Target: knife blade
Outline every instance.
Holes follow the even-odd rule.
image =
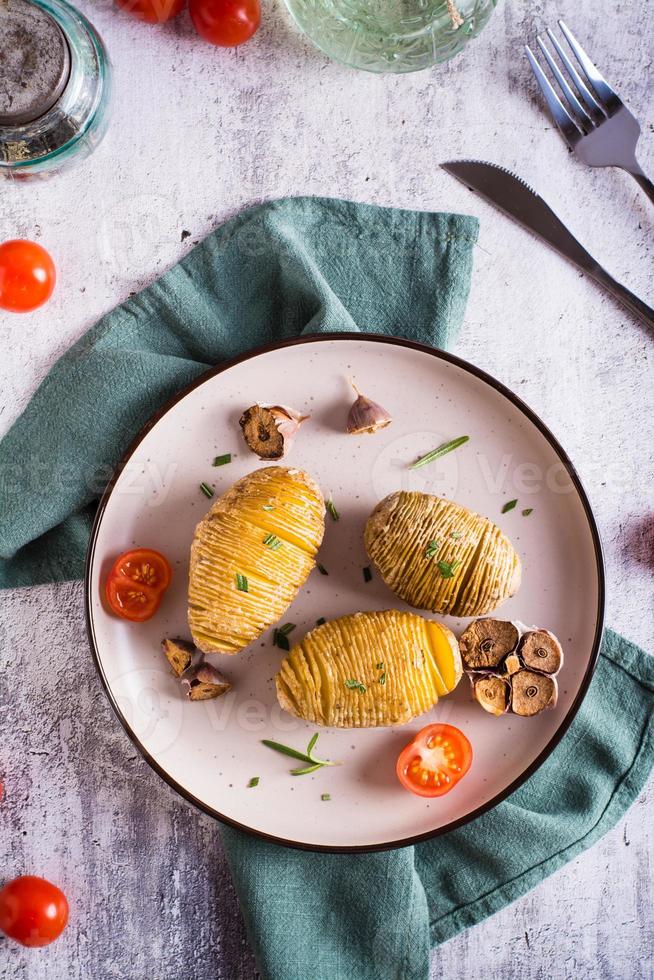
[[[444,162],[441,167],[526,229],[547,243],[559,253],[601,284],[636,316],[647,324],[650,328],[654,328],[654,310],[606,272],[587,250],[574,236],[541,196],[520,178],[504,168],[488,162],[472,160]]]

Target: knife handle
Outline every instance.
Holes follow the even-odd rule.
[[[626,307],[635,317],[654,330],[654,310],[633,293],[607,273],[599,264],[595,264],[587,270],[589,274]]]

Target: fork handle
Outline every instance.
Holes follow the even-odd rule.
[[[639,319],[654,330],[654,310],[645,303],[637,296],[607,273],[599,264],[595,263],[587,269],[588,273]]]
[[[641,187],[652,202],[654,202],[654,184],[643,172],[634,172],[632,175]]]

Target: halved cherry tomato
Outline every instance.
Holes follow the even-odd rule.
[[[109,572],[105,589],[107,601],[112,611],[121,617],[137,623],[150,619],[157,611],[163,594],[168,587],[172,577],[172,570],[166,558],[158,552],[151,549],[142,548],[126,552],[118,558]]]
[[[25,240],[11,240],[0,244],[0,308],[12,312],[29,312],[40,306],[48,300],[54,289],[56,278],[55,266],[49,253],[37,243]]]
[[[217,46],[230,47],[240,45],[254,35],[260,25],[261,17],[261,8],[259,0],[189,0],[189,12],[195,28],[199,35],[207,41]]]
[[[114,0],[118,6],[138,19],[150,23],[161,23],[166,22],[179,14],[184,6],[186,0]]]
[[[397,764],[397,774],[400,781],[405,788],[420,796],[427,797],[434,797],[443,795],[451,790],[469,770],[472,762],[472,748],[468,739],[458,728],[445,724],[432,724],[422,729],[400,754]]]
[[[7,883],[0,891],[0,930],[9,937],[26,947],[39,947],[47,945],[59,937],[65,928],[68,920],[69,908],[65,895],[59,888],[45,879],[34,876],[21,876]]]

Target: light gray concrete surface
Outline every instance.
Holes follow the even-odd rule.
[[[489,370],[517,392],[545,419],[569,451],[588,489],[604,539],[608,579],[608,623],[648,649],[654,649],[653,338],[586,278],[437,169],[439,160],[482,157],[514,169],[537,188],[614,275],[652,304],[652,236],[654,209],[630,178],[616,171],[590,171],[571,158],[543,111],[521,53],[521,43],[563,15],[643,123],[641,162],[654,173],[653,23],[648,0],[504,0],[484,35],[450,65],[407,77],[366,76],[331,63],[298,35],[280,3],[264,1],[264,25],[256,38],[241,50],[215,50],[195,37],[186,14],[167,27],[143,26],[115,10],[108,0],[79,0],[108,43],[116,70],[113,127],[99,151],[81,167],[52,181],[0,187],[0,238],[35,237],[53,252],[60,272],[58,290],[46,308],[28,317],[0,316],[0,432],[9,427],[55,359],[104,312],[163,272],[218,223],[249,203],[287,194],[333,195],[389,205],[474,212],[482,221],[472,292],[458,353]],[[138,757],[106,704],[87,649],[79,583],[7,593],[0,596],[2,662],[0,767],[8,795],[0,810],[0,866],[3,877],[38,872],[63,883],[72,901],[72,924],[61,942],[39,953],[0,942],[0,976],[18,980],[195,980],[253,978],[255,973],[215,824],[180,801]],[[652,786],[605,839],[520,901],[434,952],[432,976],[458,980],[484,975],[500,980],[638,980],[654,976]]]

